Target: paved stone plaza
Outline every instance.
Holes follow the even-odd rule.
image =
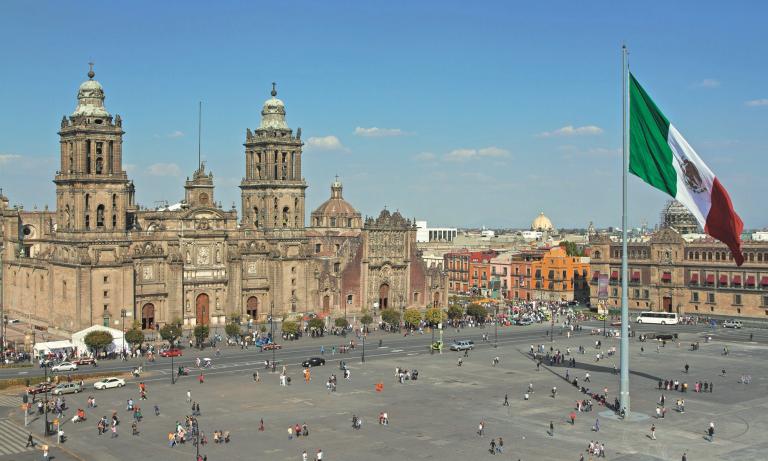
[[[201,407],[200,425],[211,441],[213,430],[231,430],[232,443],[219,445],[210,443],[201,450],[212,460],[242,460],[249,459],[300,460],[303,449],[312,457],[321,447],[327,460],[427,458],[464,461],[474,456],[491,456],[488,449],[491,436],[504,439],[504,458],[530,460],[578,460],[591,439],[606,443],[606,458],[626,460],[679,460],[685,451],[689,460],[720,459],[736,460],[761,459],[767,447],[761,435],[768,424],[766,389],[765,343],[744,341],[747,332],[723,332],[710,343],[702,341],[703,333],[679,327],[681,347],[669,343],[657,353],[655,343],[632,340],[632,404],[635,412],[654,416],[658,398],[657,377],[687,381],[691,388],[698,379],[714,382],[714,393],[666,391],[667,418],[624,422],[602,416],[603,406],[578,414],[573,427],[567,417],[582,394],[563,380],[566,367],[537,367],[527,354],[530,344],[549,343],[543,326],[503,328],[497,351],[492,348],[493,330],[468,329],[457,336],[478,338],[482,332],[490,332],[491,343],[480,344],[458,368],[458,352],[430,356],[426,351],[427,335],[404,339],[394,335],[374,335],[368,342],[366,364],[360,363],[360,353],[330,356],[327,366],[313,369],[311,384],[303,382],[298,358],[318,355],[319,344],[334,339],[304,339],[282,350],[293,383],[280,388],[277,376],[265,373],[255,364],[269,356],[255,351],[248,359],[209,370],[202,385],[192,375],[171,386],[169,376],[156,369],[146,380],[149,400],[140,403],[144,413],[140,436],[130,435],[130,415],[125,409],[127,398],[139,399],[135,381],[124,388],[66,396],[70,408],[84,407],[88,393],[96,396],[99,409],[87,412],[89,419],[85,424],[66,424],[66,449],[88,460],[156,459],[161,460],[195,459],[192,443],[168,449],[167,433],[191,411],[185,395],[188,389]],[[594,362],[594,340],[601,338],[585,332],[570,339],[555,334],[554,348],[564,351],[569,346],[579,365],[569,373],[583,383],[585,368],[590,371],[593,390],[608,387],[611,402],[617,390],[618,376],[611,373],[618,356]],[[115,409],[122,419],[118,439],[95,435],[98,416],[110,416]],[[419,380],[398,384],[393,375],[396,366],[419,370]],[[307,422],[310,436],[288,441],[287,427]],[[345,358],[351,369],[351,381],[343,380],[337,361]],[[330,394],[324,383],[332,372],[338,376],[338,391]],[[686,399],[685,414],[674,412],[674,401],[681,396]],[[704,438],[710,420],[717,427],[713,443]],[[379,412],[387,411],[391,423],[384,427],[376,422]],[[351,428],[352,413],[363,418],[359,432]],[[536,391],[528,402],[522,398],[530,382]],[[260,369],[263,382],[253,383],[251,372]],[[484,437],[476,434],[479,421],[487,422]],[[752,375],[752,384],[739,384],[741,374]],[[688,344],[701,339],[701,350],[689,351]],[[617,344],[616,340],[603,338],[603,350]],[[650,439],[651,423],[657,425],[656,441]],[[600,432],[592,431],[596,416],[600,418]],[[151,410],[154,404],[160,405],[161,415],[156,417]],[[579,343],[588,347],[584,355],[576,353]],[[257,431],[259,419],[264,418],[265,432]],[[10,415],[17,424],[22,418],[17,410]],[[494,368],[491,359],[498,354],[502,362]],[[42,423],[36,420],[30,428],[38,433]],[[553,385],[559,389],[555,400],[549,394]],[[378,337],[391,347],[377,348]],[[382,393],[374,390],[378,382],[385,384]],[[721,355],[724,344],[731,350],[728,356]],[[511,406],[501,406],[506,392]],[[554,437],[548,434],[550,420],[554,425]],[[683,374],[684,363],[690,364],[690,374]],[[1,459],[24,459],[12,454]]]

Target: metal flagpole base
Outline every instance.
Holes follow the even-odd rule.
[[[628,422],[643,422],[649,420],[650,416],[646,414],[635,412],[631,412],[628,417],[623,418],[618,414],[611,410],[605,410],[599,413],[599,417],[604,419],[621,421]]]

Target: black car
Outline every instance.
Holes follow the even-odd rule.
[[[324,358],[317,357],[313,357],[309,359],[302,362],[302,366],[306,368],[317,366],[325,365],[325,361],[326,362]]]

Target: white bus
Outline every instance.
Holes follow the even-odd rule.
[[[657,312],[648,311],[646,312],[642,312],[637,316],[636,321],[639,324],[645,323],[654,324],[660,324],[664,325],[667,324],[671,325],[678,324],[679,320],[677,313]]]

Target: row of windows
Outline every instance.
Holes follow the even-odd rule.
[[[341,224],[349,228],[353,227],[353,218],[338,218],[338,222],[336,217],[332,217],[328,219],[329,227],[337,227],[337,224]],[[321,217],[315,217],[314,224],[317,227],[321,227],[323,220]]]

